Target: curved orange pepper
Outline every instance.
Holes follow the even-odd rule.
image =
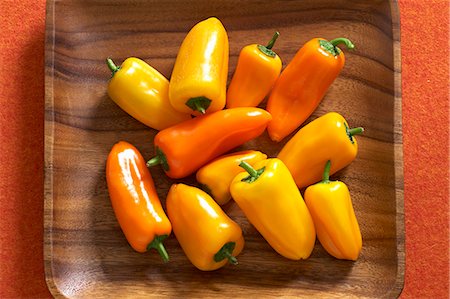
[[[227,109],[200,116],[194,118],[158,132],[154,139],[154,143],[156,156],[147,162],[147,166],[151,166],[161,164],[167,175],[172,178],[183,178],[193,173],[208,162],[234,148],[258,136],[263,133],[268,123],[271,119],[271,115],[263,109],[250,107],[238,107],[240,108]]]
[[[330,41],[320,38],[314,38],[305,44],[296,54],[292,60],[283,71],[277,81],[270,95],[267,105],[267,110],[272,114],[273,119],[268,126],[268,132],[272,140],[276,141],[280,141],[301,125],[313,112],[317,107],[328,89],[343,68],[345,60],[344,54],[336,45],[344,42],[349,49],[355,47],[348,39],[340,38]]]
[[[133,249],[139,252],[144,252],[152,248],[156,249],[159,253],[164,261],[168,261],[169,257],[163,245],[162,241],[171,233],[172,227],[162,207],[155,189],[154,183],[151,175],[142,156],[134,146],[124,141],[121,141],[114,145],[107,158],[106,171],[106,176],[109,194],[115,215],[126,238]]]
[[[354,135],[360,134],[365,130],[361,127],[350,129],[346,121],[343,116],[335,112],[330,112],[312,121],[303,127],[287,142],[279,153],[278,158],[283,161],[290,171],[298,187],[301,188],[306,187],[321,180],[323,172],[323,165],[325,165],[326,161],[331,160],[331,165],[330,174],[333,174],[350,164],[356,157],[358,150],[358,144]]]

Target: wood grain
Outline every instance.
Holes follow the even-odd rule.
[[[403,173],[398,10],[396,1],[333,1],[329,0],[229,1],[127,1],[123,0],[87,1],[47,1],[46,51],[45,158],[45,227],[44,246],[46,278],[50,290],[55,297],[81,298],[206,297],[317,297],[322,298],[397,297],[403,287],[404,261]],[[314,37],[333,38],[344,35],[355,43],[356,49],[346,53],[346,65],[309,121],[329,111],[336,111],[344,115],[351,126],[363,126],[366,130],[363,136],[358,136],[360,148],[357,160],[333,177],[345,182],[349,187],[363,236],[363,252],[356,263],[331,258],[317,242],[311,257],[307,261],[294,262],[277,255],[248,222],[235,204],[229,203],[223,209],[242,226],[246,242],[239,265],[208,273],[198,271],[190,264],[173,235],[166,242],[172,262],[164,265],[154,252],[140,254],[133,251],[126,241],[114,216],[108,195],[105,177],[105,163],[107,155],[113,144],[120,140],[130,141],[148,158],[153,155],[152,139],[157,132],[147,128],[126,114],[107,97],[106,88],[110,74],[103,60],[109,56],[120,62],[130,56],[141,57],[169,78],[180,43],[188,31],[197,21],[216,15],[228,30],[230,45],[230,78],[234,70],[240,48],[251,43],[265,43],[277,29],[281,34],[276,46],[285,66],[303,43]],[[240,148],[257,149],[275,157],[283,145],[272,142],[266,134]],[[152,172],[163,204],[171,182],[160,169],[154,168]],[[195,184],[194,177],[182,181]]]

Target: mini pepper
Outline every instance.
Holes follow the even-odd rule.
[[[106,166],[106,176],[108,189],[113,209],[122,230],[126,238],[133,249],[139,252],[144,252],[153,248],[157,250],[164,261],[168,261],[169,257],[162,242],[171,233],[172,227],[162,207],[155,189],[154,183],[152,177],[140,152],[132,145],[124,141],[120,141],[113,146],[108,156]]]
[[[227,109],[204,115],[197,117],[158,132],[154,139],[154,143],[156,156],[147,162],[148,167],[160,164],[168,177],[172,178],[183,178],[193,173],[212,160],[232,149],[262,134],[271,118],[270,114],[263,109],[251,107],[238,107],[240,108]]]
[[[230,189],[233,198],[250,222],[261,234],[271,247],[281,255],[289,259],[296,260],[305,259],[309,257],[314,247],[316,235],[313,221],[300,193],[289,171],[282,161],[276,158],[259,161],[253,167],[244,161],[239,165],[247,171],[240,173],[233,180]]]
[[[269,93],[276,81],[281,71],[282,65],[281,59],[272,49],[279,35],[277,31],[266,46],[255,44],[248,45],[243,48],[240,53],[235,71],[227,91],[227,108],[242,107],[255,107],[259,105]]]
[[[242,231],[238,224],[231,219],[224,213],[216,202],[205,192],[198,188],[182,184],[173,184],[170,189],[166,201],[168,216],[172,223],[174,233],[178,241],[186,255],[193,265],[199,269],[205,271],[215,270],[224,266],[229,262],[232,264],[237,264],[236,256],[241,252],[244,246],[244,239],[242,235]]]
[[[169,89],[169,82],[162,74],[142,60],[132,57],[126,59],[120,67],[116,66],[110,57],[106,61],[108,66],[112,72],[112,76],[107,89],[108,94],[113,101],[126,112],[139,121],[148,126],[157,130],[161,130],[191,118],[190,114],[176,111],[170,104],[168,91]]]
[[[188,33],[182,43],[177,56],[170,81],[169,88],[169,96],[171,105],[178,111],[197,115],[217,111],[223,109],[225,105],[226,95],[226,87],[228,72],[229,49],[228,38],[226,31],[222,23],[214,16],[196,24]]]
[[[292,60],[283,71],[276,82],[268,100],[267,109],[272,115],[273,119],[268,127],[268,132],[271,139],[279,142],[301,125],[313,112],[317,107],[324,96],[327,90],[336,78],[344,66],[345,58],[343,52],[336,46],[342,42],[350,49],[354,49],[354,45],[346,38],[339,38],[329,41],[322,38],[314,38],[306,43],[296,54]]]
[[[330,112],[312,121],[302,128],[287,142],[278,155],[278,158],[283,161],[290,171],[298,187],[301,188],[306,187],[321,180],[324,166],[327,160],[331,160],[331,165],[330,174],[333,174],[350,164],[356,157],[358,149],[358,144],[354,136],[363,132],[363,128],[359,127],[350,129],[347,122],[342,115],[335,112]]]
[[[329,181],[329,174],[331,161],[327,161],[324,172],[322,182],[313,185],[308,187],[305,192],[305,201],[313,219],[319,241],[327,252],[338,259],[356,260],[360,253],[362,246],[362,238],[351,200],[350,194],[346,185],[342,181]]]
[[[266,159],[267,155],[259,151],[249,150],[237,152],[222,156],[209,163],[198,170],[196,174],[196,179],[201,184],[203,189],[212,196],[215,201],[220,205],[226,204],[231,198],[230,190],[230,185],[235,176],[241,172],[243,168],[239,167],[240,162],[245,161],[251,165],[259,161]]]

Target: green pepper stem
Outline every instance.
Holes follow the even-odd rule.
[[[116,66],[112,59],[111,58],[107,58],[106,61],[106,63],[108,67],[111,71],[112,72],[112,76],[114,76],[114,74],[121,68],[117,66]]]
[[[257,180],[261,174],[265,171],[265,167],[261,167],[263,168],[257,170],[252,167],[251,165],[244,161],[243,161],[238,165],[241,167],[246,170],[249,174],[250,175],[240,181],[244,182],[251,183]]]
[[[202,105],[198,102],[198,101],[194,103],[196,110],[203,114],[207,113],[206,112],[206,111]]]
[[[169,171],[169,165],[166,157],[162,150],[158,147],[156,147],[156,156],[147,161],[146,165],[147,167],[151,167],[157,165],[161,165],[164,171]]]
[[[356,127],[358,128],[353,128],[348,130],[348,133],[351,137],[352,136],[360,134],[364,132],[364,128],[362,127]]]
[[[227,258],[230,263],[237,266],[238,262],[236,258],[237,257],[232,256],[232,253],[235,247],[236,243],[234,242],[228,242],[215,254],[213,258],[215,262],[220,262],[226,258]]]
[[[191,98],[185,103],[186,105],[187,106],[194,111],[198,111],[202,113],[203,114],[205,114],[211,103],[211,100],[203,96],[201,96],[199,97]]]
[[[331,44],[335,47],[337,47],[337,45],[342,43],[345,44],[348,49],[354,49],[355,46],[354,45],[349,39],[340,37],[342,38],[337,38],[330,41]]]
[[[249,173],[252,177],[256,178],[258,177],[258,173],[256,169],[254,169],[251,165],[244,161],[241,161],[239,165],[241,167]]]
[[[269,42],[266,47],[268,49],[272,49],[272,48],[274,45],[276,41],[279,36],[280,35],[278,31],[276,31],[273,36],[271,40]]]
[[[227,258],[230,263],[234,265],[238,265],[238,261],[236,257],[232,256],[230,252],[226,251],[227,252],[224,252],[225,257]]]
[[[160,236],[156,236],[153,240],[147,247],[148,250],[152,248],[156,249],[164,262],[168,262],[169,260],[169,256],[162,242],[167,236],[168,235],[164,235]]]
[[[148,167],[152,167],[157,165],[162,164],[162,160],[160,156],[158,155],[154,157],[147,161],[146,166]]]
[[[325,165],[324,171],[323,174],[323,178],[322,183],[328,183],[330,182],[329,178],[330,174],[331,162],[332,161],[328,160]]]

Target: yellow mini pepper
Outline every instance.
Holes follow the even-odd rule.
[[[166,204],[168,216],[172,224],[173,231],[178,241],[186,255],[193,265],[199,269],[205,271],[215,270],[224,266],[229,262],[233,264],[237,264],[236,256],[242,251],[244,244],[244,240],[242,235],[242,231],[238,224],[229,218],[216,202],[205,192],[197,188],[183,184],[173,184],[170,189],[167,197]]]
[[[161,130],[191,118],[190,114],[180,112],[175,110],[171,105],[169,101],[169,82],[162,74],[142,60],[132,57],[125,60],[119,68],[109,57],[106,62],[112,73],[112,77],[108,86],[108,94],[113,101],[126,112],[139,121],[148,126],[157,130]]]
[[[278,155],[278,158],[283,161],[290,171],[298,187],[301,188],[306,187],[321,180],[323,171],[323,166],[329,160],[331,160],[331,165],[330,174],[333,174],[351,163],[355,158],[357,154],[358,145],[354,135],[362,133],[363,129],[361,127],[350,129],[346,121],[343,116],[335,112],[330,112],[314,120],[302,128],[287,142]]]
[[[243,48],[240,53],[235,71],[227,91],[227,108],[242,107],[255,107],[260,104],[271,90],[280,74],[282,67],[282,63],[280,57],[271,49],[279,35],[277,31],[266,46],[255,44],[248,45]]]
[[[196,176],[197,181],[201,184],[203,189],[212,196],[215,201],[220,205],[226,204],[231,198],[230,190],[230,185],[235,176],[241,172],[243,168],[239,167],[240,162],[245,161],[251,165],[259,161],[266,159],[268,156],[258,151],[250,150],[233,153],[219,157],[201,168],[197,171]]]
[[[244,213],[250,222],[261,234],[274,250],[288,259],[297,260],[309,258],[315,243],[316,234],[312,218],[294,181],[287,168],[281,160],[274,158],[256,162],[254,168],[244,161],[240,164],[247,172],[240,173],[233,180],[230,190],[234,200]]]
[[[308,207],[314,222],[319,241],[327,252],[338,259],[356,260],[360,253],[362,246],[362,237],[352,204],[349,191],[346,185],[342,181],[329,181],[330,160],[326,164],[322,182],[316,184],[308,187],[305,192],[305,201]]]
[[[196,115],[213,112],[223,109],[225,105],[226,93],[226,87],[228,72],[229,48],[228,37],[225,29],[221,22],[214,16],[196,24],[189,32],[183,41],[178,53],[173,70],[169,86],[169,96],[171,105],[178,111],[185,113],[191,113]]]

